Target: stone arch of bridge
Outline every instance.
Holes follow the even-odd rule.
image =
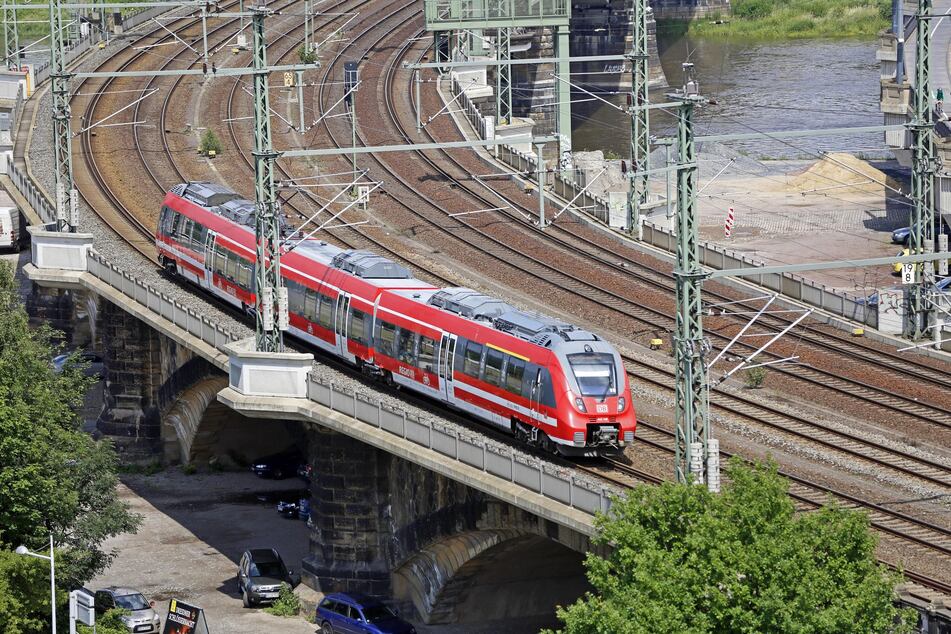
[[[436,541],[414,555],[392,573],[394,597],[411,605],[426,624],[485,622],[500,619],[554,615],[555,605],[568,605],[590,588],[584,575],[583,563],[584,555],[549,537],[521,529],[490,529],[468,531]]]
[[[162,418],[166,462],[206,464],[213,459],[224,464],[239,464],[269,454],[276,453],[301,442],[300,424],[292,421],[249,418],[235,412],[217,400],[217,394],[228,385],[228,377],[217,376],[202,379],[181,392]]]

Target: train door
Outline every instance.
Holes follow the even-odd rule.
[[[214,280],[213,276],[215,255],[214,257],[216,238],[217,234],[209,229],[205,238],[204,251],[204,260],[203,264],[205,271],[204,276],[203,285],[212,289]]]
[[[531,385],[529,399],[530,403],[531,415],[533,424],[538,425],[540,413],[540,405],[542,386],[542,374],[543,370],[540,368],[535,368],[535,372],[533,376],[530,375]]]
[[[444,333],[441,338],[439,352],[438,375],[440,382],[440,388],[442,395],[447,401],[451,401],[453,397],[453,370],[455,351],[457,338],[454,334]]]
[[[351,295],[346,293],[341,292],[338,296],[336,302],[334,322],[334,330],[337,343],[337,353],[350,361],[354,361],[356,357],[347,350],[347,325],[351,300]]]

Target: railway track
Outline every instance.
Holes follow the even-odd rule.
[[[847,493],[792,476],[793,487],[791,493],[798,503],[814,508],[824,503],[826,495],[832,495],[850,505],[866,509],[870,514],[870,519],[875,529],[904,540],[945,558],[949,556],[949,532],[945,529],[860,499]],[[893,450],[881,446],[872,448],[872,452],[853,450],[864,459],[901,471],[907,475],[924,478],[939,486],[948,486],[948,470],[946,466],[904,454],[897,456]],[[826,437],[818,439],[831,447],[842,449],[841,439],[828,437],[834,433],[830,430],[822,430]],[[943,587],[943,582],[918,574],[919,580],[932,582],[932,587]],[[775,426],[788,425],[790,417],[782,412],[774,411],[773,415],[779,417],[783,421]],[[642,481],[657,480],[647,474],[638,471],[635,476]],[[798,419],[796,425],[809,425],[815,432],[815,426],[805,419]],[[342,146],[338,140],[328,126],[328,131],[336,144]],[[811,432],[799,431],[802,436],[812,438]],[[761,407],[746,399],[745,405]],[[389,64],[386,68],[393,69],[398,64]],[[625,470],[630,474],[631,466],[625,465]],[[392,92],[388,89],[383,92],[389,96]],[[388,104],[391,114],[395,110]]]
[[[368,238],[364,234],[355,231],[351,231],[350,234],[357,234],[362,237],[359,239],[364,239],[368,241],[366,244],[372,248],[385,251],[390,254],[396,255],[392,250],[384,246],[377,242],[375,242]],[[324,76],[324,81],[321,81],[322,87],[328,84],[326,80],[335,64],[340,61],[343,51],[339,52],[334,60],[334,64],[328,65],[327,73]],[[359,36],[353,38],[354,42],[361,38],[365,35],[367,35],[372,32],[372,28],[368,28],[362,32]],[[236,94],[235,91],[238,85],[238,82],[236,82],[231,94],[232,94],[232,99],[229,100],[229,108],[231,108],[231,102],[233,102],[233,96]],[[167,111],[168,97],[165,102],[165,106],[163,106],[163,113]],[[338,140],[333,136],[333,132],[331,131],[329,126],[327,126],[327,129],[336,142]],[[379,165],[385,169],[388,169],[383,162],[377,161]],[[408,208],[412,208],[412,205],[405,202],[401,203]],[[427,217],[422,214],[417,214],[418,217],[422,219]],[[161,185],[158,179],[155,179],[155,183],[161,187]],[[162,125],[163,130],[165,126],[165,122],[163,118]],[[397,256],[400,260],[406,261],[405,258]],[[231,134],[235,134],[233,126],[231,129]],[[939,547],[946,549],[947,545],[945,544]],[[320,103],[323,103],[323,99],[324,95],[322,93],[321,98],[322,99]],[[237,146],[237,139],[235,136],[234,141]],[[352,244],[353,243],[344,243],[351,247]],[[141,157],[144,163],[147,163],[143,157]],[[151,231],[149,231],[149,236],[151,240]],[[647,474],[643,474],[641,475],[652,477]],[[409,184],[404,181],[404,186]],[[385,39],[385,37],[379,39],[381,41]],[[408,189],[413,189],[410,185]],[[505,262],[505,257],[501,259]],[[169,91],[169,95],[170,95],[172,91]],[[928,547],[933,547],[933,544]],[[893,529],[896,530],[902,530],[900,529]],[[86,153],[85,149],[83,153]],[[241,155],[244,155],[243,151]],[[429,222],[428,218],[426,222]],[[834,440],[829,442],[835,442]],[[415,12],[413,15],[416,16]],[[389,91],[386,92],[389,94]],[[174,164],[174,161],[171,162]],[[167,143],[166,148],[167,150]],[[338,145],[339,147],[339,142]],[[449,280],[444,280],[447,281]],[[935,582],[938,583],[940,582]]]
[[[847,455],[851,458],[860,458],[877,467],[886,467],[905,476],[926,482],[930,485],[942,488],[951,487],[951,472],[945,464],[864,439],[853,433],[849,433],[818,424],[807,418],[757,403],[753,399],[719,392],[712,397],[714,403],[725,411],[781,432]],[[646,378],[666,390],[673,391],[674,372],[658,369],[653,365],[631,357],[625,357],[625,362],[640,369],[631,375],[639,380]],[[516,255],[495,240],[483,249],[486,254],[501,261],[508,261]],[[529,264],[539,264],[538,260],[524,258],[519,261],[522,269],[532,274]],[[551,279],[546,275],[553,270],[546,266],[542,273],[534,273],[534,277],[540,281]],[[392,70],[398,64],[389,64],[387,79],[392,82]],[[341,147],[343,142],[328,129],[334,142]],[[428,220],[416,207],[412,211],[420,218]],[[430,161],[429,165],[434,170],[439,170],[439,166]],[[397,197],[408,208],[412,208],[409,203]],[[392,106],[388,109],[395,116],[395,110]],[[381,162],[377,161],[383,167],[393,171]],[[435,227],[440,228],[439,222],[433,222]],[[400,174],[394,174],[394,178],[401,179]],[[386,92],[391,92],[388,81]],[[571,284],[569,288],[574,291],[575,286]]]
[[[829,389],[902,416],[912,417],[925,424],[951,429],[951,406],[946,396],[951,388],[951,379],[947,373],[914,360],[906,375],[934,386],[935,402],[922,402],[921,398],[896,394],[892,388],[885,388],[816,367],[798,364],[795,368],[773,367],[790,379],[808,383],[811,388]],[[584,254],[585,258],[597,262],[603,269],[612,270],[621,275],[630,276],[670,295],[675,292],[671,278],[638,261],[612,252],[610,258],[604,256],[607,245],[595,242],[556,225],[544,232],[526,219],[534,211],[512,197],[513,204],[521,214],[499,209],[493,212],[510,223],[516,223],[526,231],[562,250],[567,255]],[[567,283],[571,289],[603,307],[647,325],[664,324],[664,329],[669,335],[675,322],[669,313],[611,292],[572,274]],[[459,162],[451,151],[435,150],[415,153],[434,171],[454,183],[457,189],[472,195],[478,204],[491,208],[495,201],[468,187],[471,171]],[[813,325],[809,331],[811,340],[821,340],[826,349],[835,349],[854,361],[859,353],[866,362],[875,363],[876,357],[865,347],[860,354],[850,342],[831,342],[832,336],[817,331]],[[387,109],[404,142],[413,143],[413,137],[399,119],[393,99],[393,80],[401,65],[394,63],[387,67],[386,83]],[[537,258],[522,257],[522,261],[531,260],[536,279],[543,280],[562,271]],[[497,257],[507,251],[512,253],[511,247],[481,231],[494,243],[485,249]],[[895,368],[900,358],[895,354],[881,352],[885,367]],[[776,333],[791,322],[769,315],[764,322],[773,324]],[[709,330],[708,335],[722,347],[732,338]],[[735,297],[707,293],[717,302],[737,302]],[[756,350],[756,346],[740,344],[736,349],[751,353]],[[784,355],[766,354],[763,358],[777,361]],[[437,138],[427,131],[427,141],[447,140]],[[455,165],[458,169],[450,172],[445,165]],[[412,95],[408,95],[412,107],[417,107]],[[739,305],[754,309],[749,301]],[[439,155],[439,161],[433,159],[431,155]]]

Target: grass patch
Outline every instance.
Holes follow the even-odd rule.
[[[27,42],[34,41],[49,34],[49,11],[42,9],[26,9],[16,11],[16,17],[18,21],[18,38],[21,48]],[[106,9],[110,15],[117,10],[125,16],[135,12],[139,9],[126,8],[119,10]],[[106,5],[119,2],[126,3],[136,2],[138,0],[102,0]],[[68,11],[63,11],[63,25],[67,24],[72,20]],[[85,14],[98,18],[98,10],[84,10]],[[45,43],[34,48],[37,50],[48,49],[49,45]],[[0,34],[0,41],[3,41],[3,34]]]
[[[665,23],[663,27],[666,33],[685,31],[690,35],[711,38],[753,40],[803,39],[812,38],[862,38],[873,37],[889,26],[891,18],[891,0],[733,0],[733,16],[726,17],[727,23],[717,24],[710,18],[699,19],[688,23]]]

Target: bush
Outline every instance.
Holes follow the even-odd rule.
[[[316,51],[312,50],[307,50],[303,44],[297,50],[301,63],[306,64],[314,64],[317,60],[317,55]]]
[[[285,582],[281,584],[278,598],[275,603],[265,609],[265,611],[276,616],[289,617],[293,617],[298,615],[301,609],[301,603],[299,598],[293,591],[292,587]]]
[[[210,129],[206,129],[201,138],[199,150],[202,154],[208,154],[209,151],[214,151],[216,155],[220,155],[222,151],[222,147],[220,141],[214,131]]]
[[[184,475],[194,475],[197,471],[197,466],[193,463],[186,463],[181,466],[181,469]]]
[[[746,384],[749,389],[757,389],[762,386],[766,378],[767,370],[763,367],[755,367],[747,369],[746,373]]]
[[[757,19],[764,18],[771,14],[774,8],[774,4],[772,0],[736,0],[733,5],[733,12],[735,16],[748,19]]]
[[[123,616],[129,614],[129,611],[122,609],[111,609],[101,616],[97,616],[96,621],[95,629],[81,624],[78,625],[78,634],[126,634],[129,630],[125,623],[121,620]]]

